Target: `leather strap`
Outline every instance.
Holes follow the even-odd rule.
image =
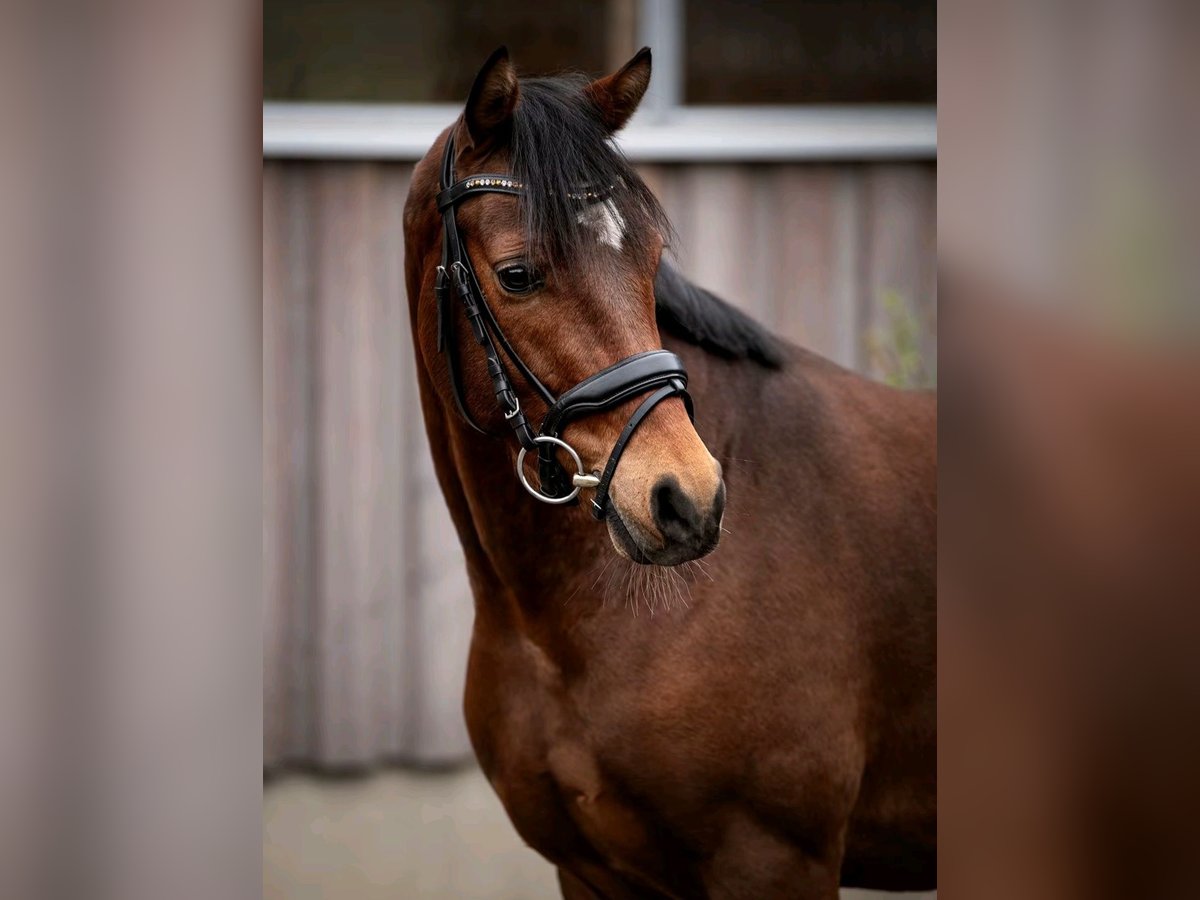
[[[437,196],[437,204],[439,212],[444,212],[455,205],[466,196],[479,193],[500,193],[520,197],[523,192],[523,185],[510,176],[494,174],[483,174],[469,177],[453,185],[442,184],[442,189]]]
[[[687,379],[686,369],[678,356],[670,351],[659,349],[644,352],[624,359],[598,372],[561,395],[551,406],[542,423],[540,434],[561,438],[562,431],[575,419],[614,408],[634,397],[668,384],[678,382],[691,414],[691,401],[685,390]],[[570,490],[569,485],[559,482],[564,475],[552,444],[542,444],[539,451],[539,478],[553,487]]]
[[[658,404],[669,397],[679,393],[686,393],[682,382],[677,380],[660,388],[645,399],[637,408],[624,427],[614,446],[596,489],[592,504],[592,515],[598,520],[604,519],[607,511],[609,487],[621,457],[631,437],[641,423]]]
[[[446,353],[452,392],[457,409],[470,426],[479,433],[487,433],[469,412],[461,379],[454,325],[454,296],[458,297],[464,309],[475,340],[484,350],[488,372],[498,404],[522,446],[529,450],[535,449],[534,433],[525,416],[496,346],[497,339],[506,355],[540,396],[549,404],[555,399],[514,351],[501,330],[485,300],[457,227],[454,204],[468,194],[498,192],[520,194],[516,181],[507,177],[508,186],[497,184],[504,176],[473,176],[456,185],[447,186],[453,176],[453,139],[449,137],[444,155],[441,175],[443,190],[438,196],[454,195],[446,206],[438,205],[444,217],[442,260],[435,283],[435,293],[438,303],[438,349]]]
[[[556,436],[574,419],[612,408],[639,394],[674,379],[681,379],[686,386],[687,374],[683,361],[673,352],[661,349],[643,352],[619,361],[584,380],[564,393],[550,406],[542,426],[543,433]]]

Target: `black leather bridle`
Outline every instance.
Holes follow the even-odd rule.
[[[516,465],[518,477],[528,492],[544,502],[557,504],[574,503],[582,487],[596,488],[591,510],[597,520],[606,516],[609,486],[623,452],[635,430],[658,403],[677,394],[683,398],[690,417],[694,413],[687,387],[687,372],[679,356],[663,349],[636,354],[618,361],[555,397],[528,367],[508,341],[486,301],[456,223],[456,204],[476,194],[498,193],[521,197],[524,187],[510,175],[480,174],[454,182],[454,141],[448,137],[443,155],[437,206],[443,218],[442,254],[435,281],[438,321],[438,349],[446,355],[452,392],[459,412],[474,430],[487,434],[469,412],[459,369],[453,296],[458,296],[475,340],[483,349],[496,400],[521,446]],[[609,410],[642,394],[648,394],[629,419],[615,443],[602,474],[585,474],[579,454],[561,438],[566,427],[576,419]],[[537,434],[530,426],[509,378],[504,361],[506,357],[549,408]],[[525,455],[535,450],[539,457],[539,486],[530,485],[523,468]],[[604,194],[584,189],[569,198],[582,204],[605,200]],[[565,450],[575,463],[576,473],[569,477],[557,459],[557,448]]]

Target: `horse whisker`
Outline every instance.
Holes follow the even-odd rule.
[[[694,560],[693,562],[698,570],[708,578],[712,583],[716,583],[714,578],[709,570],[708,566],[700,560]]]
[[[610,568],[617,557],[614,554],[605,564],[600,571],[592,585],[592,590],[594,590],[606,571]]]
[[[691,599],[690,585],[683,575],[671,568],[669,571],[682,586],[682,588],[676,587],[678,599],[682,602],[685,608],[690,609],[690,603],[683,596],[683,590],[687,591],[688,598]]]

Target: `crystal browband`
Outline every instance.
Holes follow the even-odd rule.
[[[465,178],[463,185],[468,190],[489,187],[497,187],[515,190],[524,190],[524,183],[510,178],[486,177]],[[611,191],[611,187],[608,191],[599,191],[587,189],[567,193],[570,200],[577,201],[598,201],[604,199]]]

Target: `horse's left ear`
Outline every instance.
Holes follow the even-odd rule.
[[[508,124],[518,99],[519,91],[517,76],[505,45],[496,49],[484,64],[473,83],[464,112],[464,122],[471,147],[485,150]]]
[[[651,74],[651,52],[649,47],[644,47],[617,72],[591,82],[584,91],[599,112],[602,121],[610,132],[616,132],[624,126],[636,110],[648,87]]]

